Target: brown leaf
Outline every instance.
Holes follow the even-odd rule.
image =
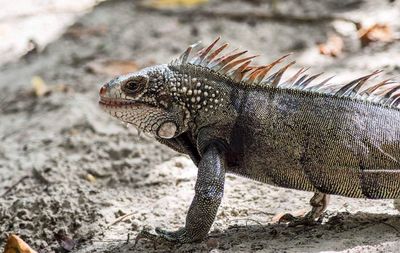
[[[30,247],[30,246],[25,243],[22,239],[15,235],[11,234],[8,238],[7,243],[5,247],[4,253],[37,253],[36,251],[31,248]]]
[[[299,217],[303,217],[307,212],[307,210],[305,209],[299,209],[301,210],[297,210],[291,213],[292,216]],[[286,214],[288,213],[279,213],[275,215],[272,219],[272,223],[276,223],[280,222],[282,217]]]
[[[342,54],[344,44],[343,40],[340,36],[336,35],[330,35],[328,38],[327,42],[319,45],[318,46],[320,54],[329,56],[336,57]]]
[[[118,60],[106,59],[104,60],[96,60],[88,63],[86,67],[90,72],[109,75],[110,76],[114,76],[126,74],[136,71],[140,68],[136,62],[125,60]]]
[[[358,35],[360,40],[363,47],[368,46],[371,42],[375,42],[379,41],[384,42],[389,42],[393,41],[394,37],[394,35],[391,28],[386,24],[379,24],[377,23],[373,25],[366,27],[361,26],[359,30],[358,31]]]

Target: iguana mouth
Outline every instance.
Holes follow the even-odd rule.
[[[130,100],[120,99],[110,98],[100,97],[99,104],[100,106],[109,107],[114,107],[131,106],[139,103]]]

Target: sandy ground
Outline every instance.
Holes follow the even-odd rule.
[[[337,80],[348,80],[380,68],[385,69],[388,76],[400,75],[400,46],[398,42],[386,44],[378,43],[365,48],[360,48],[354,24],[346,21],[306,21],[232,16],[227,15],[220,17],[157,12],[138,8],[135,1],[106,1],[74,23],[81,30],[79,36],[66,33],[50,44],[39,54],[33,54],[0,67],[0,139],[0,251],[4,246],[8,233],[17,233],[34,248],[41,252],[62,252],[55,235],[65,233],[77,243],[72,252],[195,252],[202,251],[223,252],[399,252],[400,218],[391,200],[374,200],[352,199],[333,196],[322,225],[309,227],[288,227],[284,224],[271,223],[275,214],[307,208],[312,193],[277,188],[229,175],[227,179],[225,196],[209,238],[205,242],[174,247],[167,245],[157,245],[155,250],[151,242],[142,239],[135,247],[134,239],[141,229],[159,226],[176,230],[182,225],[192,196],[197,169],[188,158],[178,154],[112,119],[97,108],[98,88],[111,76],[89,72],[87,66],[90,61],[105,59],[130,59],[142,67],[157,63],[166,63],[188,45],[198,40],[209,42],[219,35],[234,45],[262,55],[258,61],[267,62],[287,52],[293,52],[299,66],[308,66],[314,71],[324,71],[328,75],[337,74]],[[308,17],[340,16],[358,20],[389,22],[396,33],[400,31],[400,7],[399,2],[346,0],[338,6],[334,1],[285,1],[261,1],[216,1],[201,7],[203,11],[275,13]],[[330,33],[338,33],[345,38],[345,50],[342,56],[335,58],[319,55],[316,44],[325,41]],[[37,97],[32,94],[31,78],[39,75],[53,91],[47,96]],[[126,218],[118,222],[118,218],[125,214]],[[8,190],[21,179],[21,183]]]

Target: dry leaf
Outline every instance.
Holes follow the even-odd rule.
[[[69,92],[74,90],[71,87],[71,86],[61,83],[60,84],[56,84],[52,90],[56,92],[68,93]]]
[[[95,175],[94,177],[93,175],[89,173],[87,174],[86,174],[85,178],[87,181],[91,183],[95,183],[96,181]]]
[[[138,64],[132,61],[124,60],[113,60],[109,59],[107,60],[96,60],[91,62],[87,64],[87,69],[92,72],[95,73],[105,74],[111,76],[115,76],[120,75],[127,74],[131,72],[137,71],[139,68]]]
[[[37,252],[28,246],[22,239],[17,236],[12,234],[8,238],[4,253],[37,253]]]
[[[33,87],[34,92],[37,97],[41,97],[47,95],[51,93],[51,91],[46,84],[43,79],[39,76],[33,76],[31,80],[31,83]]]
[[[343,40],[340,36],[336,35],[331,35],[330,37],[329,35],[327,42],[319,45],[318,47],[319,49],[320,54],[329,56],[336,57],[342,54],[344,44]]]
[[[144,2],[145,6],[157,9],[163,9],[181,7],[192,7],[207,3],[209,1],[207,0],[148,0]]]
[[[367,27],[361,27],[358,31],[358,35],[360,40],[363,47],[367,46],[372,42],[380,41],[383,42],[389,42],[393,41],[394,37],[394,35],[390,27],[386,24],[374,24],[374,25]]]
[[[301,210],[297,210],[291,213],[292,216],[297,217],[303,217],[307,212],[307,210],[305,209],[299,209]],[[277,214],[272,218],[272,222],[275,223],[277,223],[282,220],[280,219],[287,213],[279,213]]]

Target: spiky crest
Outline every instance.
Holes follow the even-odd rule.
[[[271,74],[270,71],[273,67],[289,56],[290,54],[285,55],[267,65],[261,66],[250,66],[252,59],[258,56],[250,56],[244,57],[247,51],[239,51],[236,49],[229,53],[223,54],[217,58],[218,55],[228,47],[228,43],[225,43],[215,49],[214,48],[220,38],[220,36],[209,45],[205,47],[192,56],[191,51],[201,43],[199,42],[188,47],[184,53],[178,58],[172,61],[169,65],[182,67],[187,64],[203,67],[218,74],[230,79],[239,86],[244,87],[266,87],[282,89],[289,89],[313,92],[327,94],[338,97],[343,97],[352,98],[377,103],[395,108],[400,108],[400,83],[389,79],[373,84],[368,84],[368,80],[383,72],[379,70],[354,80],[346,84],[335,84],[329,83],[333,76],[325,79],[318,83],[312,82],[323,73],[310,76],[305,73],[309,68],[302,68],[296,73],[285,81],[281,81],[282,77],[286,70],[294,64],[294,61],[282,67],[275,72]]]

